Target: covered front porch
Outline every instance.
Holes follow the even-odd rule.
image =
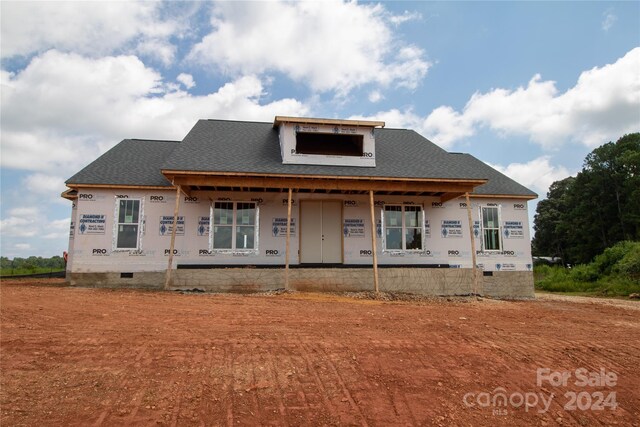
[[[438,295],[480,294],[482,273],[476,269],[474,238],[468,239],[473,268],[449,268],[448,264],[403,265],[400,259],[397,264],[378,265],[380,224],[376,219],[376,199],[386,196],[431,198],[441,203],[457,198],[466,199],[469,233],[473,237],[473,226],[469,195],[476,186],[483,184],[486,180],[453,180],[364,177],[346,177],[307,175],[284,175],[189,172],[164,170],[163,173],[174,186],[177,195],[173,219],[177,221],[181,200],[194,194],[207,194],[213,204],[216,194],[233,194],[236,200],[243,200],[246,194],[282,194],[283,207],[286,211],[286,224],[292,225],[292,209],[297,209],[299,222],[296,236],[292,236],[291,226],[285,228],[286,245],[282,265],[253,265],[249,259],[245,265],[229,265],[213,262],[182,264],[175,259],[174,252],[176,223],[172,228],[171,243],[165,278],[165,289],[196,288],[212,291],[249,291],[282,289],[293,290],[344,291],[385,291],[423,293]],[[367,206],[360,206],[361,212],[365,207],[369,217],[366,234],[370,235],[370,244],[366,250],[371,258],[371,263],[354,265],[345,262],[343,232],[344,204],[354,197],[365,200]],[[292,257],[292,239],[296,239],[297,253]],[[299,205],[294,206],[294,200],[299,200]]]

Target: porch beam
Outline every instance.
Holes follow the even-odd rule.
[[[442,194],[440,197],[440,201],[443,203],[454,199],[459,197],[463,195],[463,193],[457,192],[449,192]]]
[[[343,191],[347,190],[368,192],[371,188],[373,180],[377,192],[387,191],[400,192],[436,192],[464,194],[466,192],[471,192],[478,183],[472,182],[394,181],[365,179],[359,180],[329,179],[294,177],[262,177],[218,176],[188,175],[175,177],[175,183],[185,186],[252,187],[275,188],[295,188],[309,190],[332,190]]]

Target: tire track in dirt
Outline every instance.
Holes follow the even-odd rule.
[[[319,393],[325,409],[331,419],[338,420],[340,419],[340,413],[331,401],[329,397],[329,393],[317,369],[315,368],[313,360],[315,359],[317,364],[319,361],[315,358],[310,349],[305,343],[300,342],[299,347],[301,351],[301,356],[305,363],[306,369],[311,375]]]
[[[288,347],[288,345],[284,350],[288,357],[298,369],[297,375],[292,375],[291,378],[295,378],[297,392],[295,393],[298,401],[303,405],[292,409],[300,410],[304,413],[313,410],[317,410],[321,408],[321,404],[317,404],[310,402],[311,396],[318,396],[320,394],[316,388],[311,374],[308,370],[305,359],[303,357],[292,350],[298,348],[302,350],[302,345]],[[298,342],[301,341],[299,337]]]
[[[275,396],[277,404],[276,408],[278,412],[281,416],[283,422],[286,422],[286,415],[287,415],[283,399],[284,390],[278,377],[278,373],[282,371],[275,366],[275,358],[272,358],[269,362],[270,372],[271,376],[272,376],[278,392]]]
[[[233,346],[231,343],[229,346],[224,348],[225,358],[225,362],[228,380],[225,384],[223,398],[225,399],[226,407],[226,414],[227,426],[234,426],[234,413],[233,409],[234,405],[234,369],[233,364],[234,360],[233,355]]]
[[[352,409],[356,412],[360,419],[359,424],[364,426],[368,426],[368,424],[360,406],[356,403],[348,387],[345,382],[343,377],[340,373],[335,364],[332,360],[332,356],[327,353],[326,349],[319,345],[317,347],[322,354],[325,354],[323,359],[335,377],[339,385],[339,387],[344,397],[342,400],[346,399],[349,403]]]

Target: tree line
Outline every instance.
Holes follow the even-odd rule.
[[[50,258],[46,258],[33,256],[26,258],[15,257],[13,260],[3,256],[0,259],[0,267],[3,274],[9,274],[45,272],[51,271],[62,270],[65,268],[65,264],[64,259],[60,256],[54,256]]]
[[[555,182],[551,185],[546,199],[539,202],[534,219],[535,236],[532,242],[533,255],[560,257],[565,264],[587,264],[603,251],[621,241],[640,241],[640,132],[623,136],[615,142],[609,142],[595,149],[585,157],[582,169],[575,177],[569,177]]]

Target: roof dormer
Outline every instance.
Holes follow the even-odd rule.
[[[375,137],[374,128],[379,127],[384,127],[385,123],[380,121],[346,120],[330,119],[303,118],[276,116],[274,120],[274,127],[278,128],[280,145],[283,164],[301,164],[342,166],[375,167]]]

